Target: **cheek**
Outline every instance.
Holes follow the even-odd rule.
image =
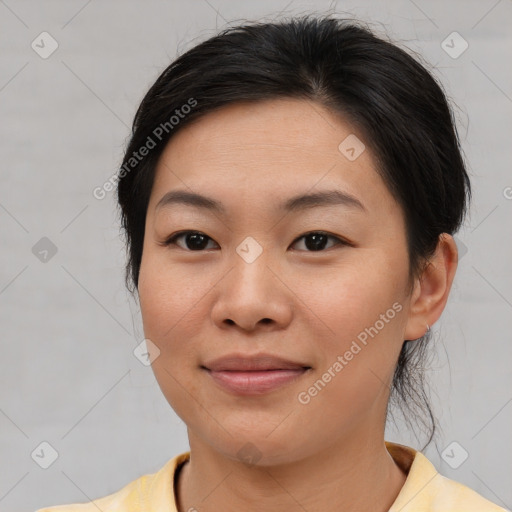
[[[332,343],[330,348],[337,350],[343,348],[340,343],[355,339],[359,336],[364,339],[364,333],[377,323],[377,329],[383,333],[390,333],[399,329],[398,314],[403,308],[403,297],[402,289],[405,285],[404,278],[407,270],[400,258],[388,256],[376,249],[359,249],[354,256],[343,261],[343,265],[328,269],[324,275],[317,273],[315,286],[311,283],[301,285],[300,297],[308,307],[316,313],[330,330]]]
[[[311,388],[305,388],[304,402],[311,399],[311,408],[338,419],[361,415],[387,392],[402,343],[402,333],[405,314],[404,296],[400,293],[407,267],[402,267],[401,256],[386,258],[382,251],[360,249],[357,259],[346,260],[343,269],[335,269],[323,293],[313,293],[309,296],[304,292],[303,299],[318,315],[329,328],[321,338],[316,340],[319,349],[323,352],[318,370],[308,384]]]
[[[142,260],[139,282],[139,294],[142,318],[146,336],[155,339],[157,344],[162,346],[164,350],[170,348],[173,344],[182,345],[183,333],[187,332],[187,339],[200,325],[199,318],[205,314],[205,299],[212,285],[206,273],[202,272],[196,267],[194,271],[186,270],[180,265],[175,265],[171,267],[165,254],[149,254]]]
[[[145,337],[158,347],[159,353],[152,363],[152,368],[157,381],[168,402],[182,419],[187,416],[182,411],[188,407],[187,401],[199,391],[194,388],[197,384],[193,378],[191,369],[199,363],[197,359],[199,350],[198,344],[201,337],[199,331],[201,324],[198,318],[206,314],[200,298],[205,293],[203,289],[206,285],[198,278],[185,276],[176,269],[171,269],[161,257],[148,255],[141,265],[139,284],[139,293],[141,312]]]
[[[166,260],[157,254],[146,254],[141,264],[139,283],[139,298],[145,338],[149,339],[158,347],[159,353],[152,363],[152,369],[158,384],[167,401],[179,416],[188,423],[194,410],[194,401],[189,398],[199,394],[198,384],[191,374],[191,368],[198,364],[196,360],[198,349],[200,323],[198,319],[206,314],[202,309],[203,305],[200,299],[208,289],[208,283],[194,275],[185,274],[178,268],[170,268]]]

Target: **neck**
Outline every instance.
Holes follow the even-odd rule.
[[[212,511],[222,510],[226,512],[242,510],[249,512],[264,510],[270,512],[286,510],[299,512],[318,510],[325,512],[343,511],[362,511],[383,512],[389,510],[405,482],[406,476],[396,464],[386,448],[383,437],[365,437],[365,433],[359,434],[357,439],[344,439],[311,456],[285,464],[270,466],[248,465],[228,458],[204,443],[189,432],[191,460],[182,468],[177,484],[178,511],[183,512],[191,510]]]

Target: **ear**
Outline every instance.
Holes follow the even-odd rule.
[[[411,298],[407,324],[404,335],[404,340],[415,340],[426,334],[427,326],[431,326],[437,321],[445,307],[456,271],[458,260],[458,251],[453,237],[446,233],[441,233],[435,253],[431,258],[421,276],[416,280]]]

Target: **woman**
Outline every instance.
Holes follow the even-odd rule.
[[[190,451],[173,457],[158,473],[142,476],[115,493],[88,504],[63,506],[58,510],[173,511],[263,510],[348,511],[504,511],[464,485],[441,476],[421,452],[383,439],[390,399],[402,399],[406,414],[413,415],[424,396],[419,368],[430,329],[445,308],[457,266],[457,249],[452,236],[461,225],[472,195],[450,109],[442,90],[425,68],[402,50],[354,22],[311,16],[276,23],[249,24],[225,31],[188,51],[164,71],[144,98],[136,114],[132,137],[119,173],[118,196],[128,249],[127,284],[139,297],[148,353],[157,381],[168,402],[187,425]]]

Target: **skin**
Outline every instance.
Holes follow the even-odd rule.
[[[437,321],[445,306],[457,266],[457,249],[452,237],[443,233],[429,266],[408,294],[408,263],[403,212],[376,171],[374,159],[368,147],[355,161],[349,161],[337,147],[351,133],[364,140],[352,126],[317,103],[294,99],[280,99],[251,104],[233,104],[206,115],[177,132],[165,148],[157,168],[148,209],[139,284],[139,296],[145,336],[161,351],[152,364],[157,381],[170,405],[187,425],[191,457],[180,473],[177,489],[178,510],[225,511],[337,510],[387,511],[407,478],[387,452],[384,442],[385,417],[392,376],[403,340],[420,338]],[[236,396],[219,388],[199,365],[234,351],[243,354],[271,353],[312,367],[307,373],[281,388],[259,396]],[[312,386],[364,330],[374,324],[396,302],[403,307],[307,405],[297,401],[298,394]],[[342,205],[320,206],[283,214],[276,206],[294,195],[334,189],[356,195],[367,211]],[[179,203],[156,210],[157,202],[169,191],[181,189],[203,194],[223,203],[226,215]],[[185,235],[169,247],[162,242],[181,229],[199,231],[207,235],[205,250],[192,251]],[[263,248],[259,257],[250,264],[240,257],[235,248],[249,235]],[[334,236],[320,252],[308,248],[304,234],[320,229]],[[252,463],[242,463],[237,453],[246,443],[255,455]],[[337,245],[338,239],[349,241],[351,245]]]

